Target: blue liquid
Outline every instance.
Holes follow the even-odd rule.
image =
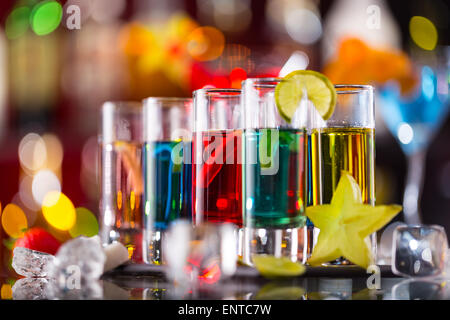
[[[192,142],[183,142],[183,156],[184,162],[183,166],[182,189],[182,208],[180,216],[182,218],[192,221],[192,166],[191,162],[192,158],[191,156]]]
[[[409,155],[426,148],[433,137],[434,134],[444,121],[448,111],[448,82],[443,83],[447,88],[438,88],[437,76],[433,70],[429,67],[423,67],[421,72],[420,91],[411,97],[402,99],[398,86],[392,82],[381,89],[380,94],[381,102],[379,106],[385,122],[389,130],[399,142],[405,154]]]
[[[191,192],[191,179],[184,179],[185,177],[189,178],[191,169],[191,165],[183,162],[184,146],[183,142],[169,141],[159,141],[144,144],[143,157],[144,189],[144,216],[146,228],[153,228],[157,230],[165,230],[172,222],[181,217],[185,217],[190,216]],[[175,153],[175,163],[171,153]]]

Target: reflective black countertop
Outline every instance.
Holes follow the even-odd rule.
[[[450,299],[450,291],[445,281],[441,279],[426,279],[414,280],[397,277],[392,274],[389,266],[381,266],[379,280],[364,270],[354,266],[340,266],[307,268],[307,272],[301,276],[292,278],[271,280],[260,277],[255,269],[247,267],[239,267],[236,273],[233,277],[214,283],[200,282],[188,285],[176,284],[165,279],[164,272],[164,267],[134,264],[128,264],[120,267],[103,275],[100,281],[86,283],[77,288],[63,292],[53,292],[49,297],[44,288],[48,280],[38,279],[19,279],[12,285],[12,299],[68,299],[161,300],[181,299],[186,300],[291,300],[387,300]],[[2,294],[2,298],[8,298],[6,294]],[[3,279],[2,284],[7,280]]]

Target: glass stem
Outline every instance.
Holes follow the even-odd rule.
[[[426,149],[417,152],[409,156],[408,157],[408,169],[407,173],[406,184],[403,201],[403,209],[405,221],[408,224],[421,224],[420,206],[420,202],[421,196],[424,180],[424,175],[426,155]]]

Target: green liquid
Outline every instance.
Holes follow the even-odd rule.
[[[306,194],[307,136],[305,130],[283,129],[258,129],[256,130],[245,130],[244,135],[244,148],[243,179],[245,188],[243,200],[244,212],[244,223],[246,227],[257,228],[273,228],[280,229],[304,227],[306,219],[304,212],[306,201]]]

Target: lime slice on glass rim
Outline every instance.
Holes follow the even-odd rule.
[[[326,76],[318,72],[310,70],[297,70],[286,75],[280,83],[275,87],[275,101],[280,114],[286,121],[290,123],[292,118],[298,107],[304,93],[305,91],[309,99],[314,105],[318,112],[324,120],[329,119],[333,113],[336,102],[336,92],[334,86]]]
[[[252,258],[255,267],[259,272],[263,276],[269,278],[286,277],[290,277],[297,276],[303,274],[306,270],[305,266],[301,264],[293,262],[287,257],[280,257],[280,258],[270,255],[254,255]]]

